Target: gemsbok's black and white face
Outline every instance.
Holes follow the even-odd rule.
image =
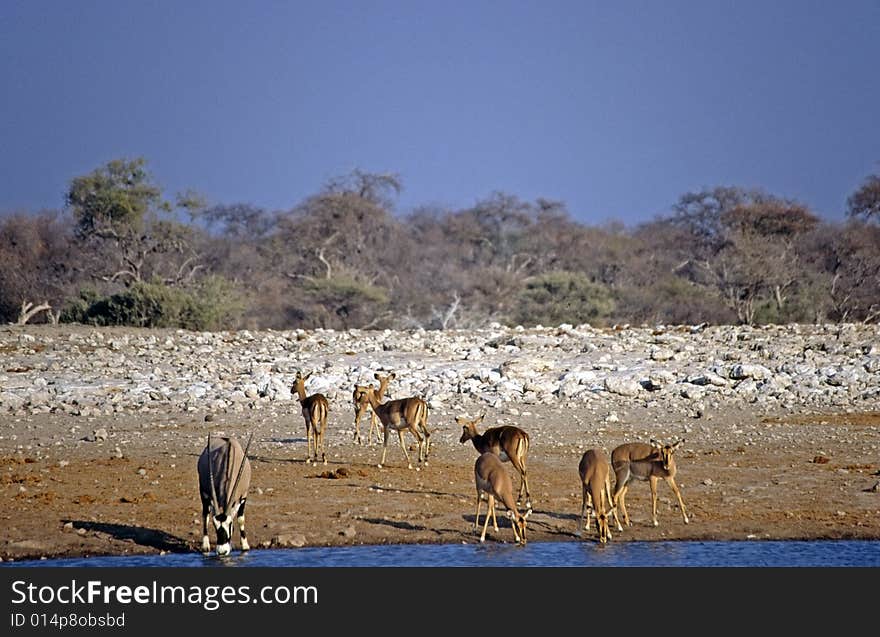
[[[238,513],[240,503],[236,502],[230,508],[228,513],[221,512],[217,514],[212,513],[212,521],[216,535],[216,551],[218,556],[228,555],[231,551],[232,524]],[[242,549],[246,550],[246,539],[242,537]],[[210,546],[205,547],[203,541],[203,548],[204,552],[210,552]]]

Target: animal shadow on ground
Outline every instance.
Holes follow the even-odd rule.
[[[63,520],[64,524],[70,521],[75,529],[83,529],[88,532],[103,533],[119,540],[129,540],[139,545],[151,547],[159,550],[178,553],[190,552],[193,550],[185,540],[161,530],[129,525],[95,522],[80,520]]]
[[[542,516],[557,519],[577,519],[576,515],[572,516],[550,512],[541,511],[534,509],[528,520],[527,528],[533,531],[539,531],[551,536],[561,536],[565,537],[574,535],[574,527],[571,529],[566,528],[541,519]],[[496,517],[499,528],[510,527],[511,523],[508,517],[505,509],[502,507],[496,509]],[[475,518],[475,514],[462,514],[461,518],[471,525],[473,525]],[[484,522],[486,510],[485,503],[480,513],[480,526]]]
[[[425,526],[413,524],[408,522],[395,520],[389,520],[381,518],[362,518],[362,521],[371,524],[389,526],[395,529],[407,531],[427,531],[432,532],[439,536],[446,535],[452,533],[459,533],[460,531],[456,529],[442,528],[430,528]]]

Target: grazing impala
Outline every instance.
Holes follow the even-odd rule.
[[[460,444],[471,440],[476,450],[480,453],[490,451],[496,454],[503,461],[510,461],[521,476],[521,483],[516,502],[520,504],[524,492],[526,496],[526,509],[532,509],[526,469],[526,458],[529,448],[529,437],[527,433],[518,427],[508,425],[490,428],[481,434],[477,432],[476,426],[483,421],[485,413],[472,421],[462,416],[456,417],[456,422],[462,426],[462,434],[460,438]]]
[[[623,530],[617,515],[616,507],[611,505],[613,501],[610,482],[610,466],[607,456],[601,449],[590,449],[583,454],[578,467],[582,488],[582,506],[577,534],[581,536],[584,529],[590,526],[591,511],[595,512],[598,537],[599,541],[604,544],[612,538],[609,522],[609,517],[613,513],[619,531]],[[589,503],[590,509],[586,509]]]
[[[359,423],[365,410],[369,410],[371,422],[368,437],[368,444],[372,447],[372,436],[374,428],[377,436],[377,443],[382,442],[379,420],[375,413],[367,402],[363,400],[363,393],[356,384],[352,396],[355,413],[355,430],[354,439],[357,444],[361,445],[361,437],[359,431]],[[380,399],[386,395],[388,384],[395,378],[395,374],[391,373],[385,376],[376,373],[374,376],[379,382],[378,394]]]
[[[403,440],[403,431],[410,431],[416,438],[418,445],[418,461],[427,464],[427,446],[429,433],[427,433],[427,404],[420,398],[414,397],[403,399],[391,400],[380,404],[376,389],[371,386],[364,386],[358,385],[354,390],[362,392],[362,401],[369,404],[381,422],[384,428],[383,453],[378,467],[381,468],[385,461],[389,434],[392,429],[398,433],[399,441],[408,462],[408,468],[412,468],[411,460]],[[424,442],[419,432],[420,427],[427,434]]]
[[[677,497],[685,525],[689,522],[680,491],[674,479],[677,470],[673,453],[685,440],[680,440],[672,445],[664,445],[652,439],[649,444],[643,443],[628,443],[620,445],[612,451],[611,461],[616,477],[614,493],[614,504],[620,508],[626,524],[631,527],[625,504],[625,497],[629,484],[634,480],[648,480],[651,488],[653,525],[658,527],[657,512],[657,483],[660,478],[665,479]]]
[[[299,372],[297,372],[293,387],[298,396],[306,426],[308,451],[307,463],[312,462],[312,441],[314,436],[314,462],[317,462],[318,447],[320,446],[323,464],[327,464],[325,452],[324,438],[329,408],[329,402],[323,394],[318,393],[307,396],[305,389],[305,382],[312,374],[308,373],[304,376]]]
[[[512,494],[512,482],[500,459],[494,452],[484,452],[476,460],[474,470],[477,495],[476,512],[473,529],[475,532],[479,523],[480,506],[483,492],[488,495],[488,508],[479,542],[484,542],[490,516],[492,517],[494,531],[499,532],[495,512],[496,500],[500,500],[507,509],[507,514],[511,521],[516,543],[526,545],[526,519],[532,513],[530,508],[525,514],[521,514],[518,510]]]
[[[231,437],[211,438],[209,433],[207,445],[198,458],[197,468],[203,523],[202,551],[207,554],[210,550],[210,543],[208,535],[208,522],[212,521],[216,534],[216,552],[221,556],[229,554],[231,550],[232,524],[235,519],[239,526],[242,552],[249,550],[245,529],[245,507],[251,476],[251,467],[247,455],[252,435],[244,451],[236,439]]]

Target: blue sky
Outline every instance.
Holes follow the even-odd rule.
[[[354,169],[399,173],[405,187],[396,208],[404,213],[419,205],[465,208],[498,190],[530,200],[540,197],[564,201],[575,218],[593,225],[616,219],[630,225],[664,214],[683,192],[718,185],[757,187],[807,203],[824,218],[841,219],[847,198],[870,173],[880,172],[880,39],[880,1],[690,1],[652,2],[386,1],[256,2],[3,0],[0,4],[0,211],[60,208],[69,181],[115,158],[142,156],[167,195],[192,188],[213,203],[249,203],[272,210],[291,208],[331,179]]]

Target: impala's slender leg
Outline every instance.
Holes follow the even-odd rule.
[[[488,494],[488,510],[485,519],[480,541],[484,543],[490,515],[490,512],[493,516],[494,514],[495,499],[492,494]]]
[[[386,455],[387,451],[388,440],[390,432],[390,428],[385,426],[384,435],[383,450],[382,457],[378,466],[380,469],[385,462]]]
[[[652,475],[649,479],[650,486],[652,499],[652,517],[654,527],[658,526],[657,511],[657,502],[658,498],[657,491],[657,486],[658,478]]]
[[[618,487],[618,490],[616,491],[615,502],[619,507],[624,517],[624,523],[628,526],[632,526],[631,522],[629,518],[625,503],[625,498],[628,487],[625,483],[622,487]]]
[[[399,442],[402,449],[406,457],[408,464],[408,468],[412,470],[411,460],[403,440],[403,432],[400,430],[397,431],[399,438]]]
[[[688,525],[689,521],[686,512],[685,506],[679,489],[673,477],[667,477],[666,479],[673,491],[677,497],[681,508],[684,523]]]
[[[478,487],[477,490],[477,494],[476,513],[472,531],[476,531],[477,530],[481,505],[482,496]]]
[[[583,533],[584,529],[589,527],[585,521],[585,516],[587,512],[587,502],[588,492],[586,484],[582,483],[582,506],[578,522],[578,526],[576,534],[579,538]]]
[[[622,532],[623,528],[617,513],[617,508],[612,497],[612,494],[610,480],[610,476],[606,481],[605,490],[608,502],[608,506],[611,507],[612,513],[617,526],[617,530]]]

